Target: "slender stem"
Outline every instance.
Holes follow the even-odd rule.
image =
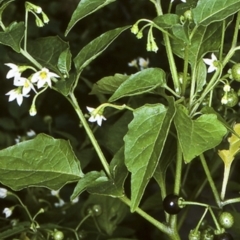
[[[221,195],[221,200],[224,200],[226,192],[227,185],[229,177],[231,166],[231,164],[230,164],[226,166],[225,164],[224,171],[224,175],[222,184]]]
[[[154,218],[145,212],[141,209],[137,207],[135,211],[141,216],[156,227],[158,229],[169,236],[170,237],[173,235],[172,231],[170,230],[168,226],[158,221]],[[120,198],[120,200],[129,206],[131,206],[131,202],[125,195],[124,197]],[[170,238],[172,239],[176,240],[180,240],[179,236],[174,238]]]
[[[225,32],[226,24],[226,20],[224,20],[223,23],[222,28],[222,32],[221,41],[219,55],[219,60],[222,61],[223,51],[224,44]]]
[[[221,201],[217,190],[214,182],[212,178],[211,173],[206,162],[205,158],[203,154],[201,154],[200,157],[201,162],[206,175],[211,188],[216,202],[219,207],[221,202]]]
[[[176,165],[175,181],[174,186],[174,194],[175,194],[179,195],[181,187],[181,181],[182,165],[183,160],[182,156],[182,152],[181,147],[179,142],[178,140],[177,148]]]
[[[24,38],[24,51],[27,51],[27,36],[28,22],[28,11],[26,8],[25,17],[25,23]]]
[[[175,178],[174,187],[174,194],[179,195],[181,187],[181,182],[182,164],[183,160],[182,156],[182,152],[181,147],[179,141],[177,143],[177,147],[176,164]],[[177,232],[177,215],[172,215],[169,220],[169,223],[172,229],[176,232]]]
[[[31,222],[34,223],[35,222],[30,213],[28,210],[28,208],[26,206],[17,195],[11,192],[10,192],[7,194],[15,196],[18,200],[21,205],[25,210]]]
[[[42,65],[35,60],[28,52],[21,48],[20,51],[21,54],[25,57],[37,67],[37,68],[42,69]]]
[[[188,47],[189,46],[185,47],[184,62],[183,76],[182,91],[181,93],[184,97],[185,93],[186,87],[187,85],[187,83],[188,79],[187,81],[188,66],[188,62],[189,54]]]
[[[167,34],[163,33],[163,37],[166,48],[167,56],[169,61],[170,69],[172,76],[174,87],[175,90],[178,95],[180,92],[180,83],[179,83],[177,70],[174,57],[173,54],[171,45],[169,37]]]
[[[237,44],[237,42],[239,31],[240,16],[240,12],[238,12],[236,21],[235,26],[233,38],[232,42],[231,49],[235,48]]]
[[[106,172],[108,176],[112,175],[110,173],[109,165],[102,151],[93,134],[93,133],[90,128],[81,110],[76,98],[75,97],[73,93],[70,93],[69,95],[70,99],[68,99],[70,103],[71,103],[75,110],[84,128],[87,133],[89,138],[95,149]]]
[[[79,231],[78,230],[83,223],[84,222],[90,217],[92,216],[91,212],[90,214],[86,215],[80,222],[75,229],[75,231]]]
[[[240,197],[237,198],[229,199],[222,202],[221,205],[221,206],[225,206],[226,205],[240,202]]]

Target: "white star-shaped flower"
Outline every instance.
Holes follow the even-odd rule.
[[[3,211],[3,215],[4,213],[6,218],[7,218],[11,216],[12,214],[12,209],[8,208],[4,208]]]
[[[22,91],[23,95],[27,95],[31,90],[31,89],[37,93],[33,85],[30,81],[30,80],[26,78],[20,77],[18,81],[13,85],[17,86],[21,86],[22,87]]]
[[[8,72],[6,76],[7,79],[14,78],[14,84],[18,81],[21,76],[21,72],[19,67],[17,65],[10,63],[6,63],[5,65],[11,68]]]
[[[35,73],[34,73],[31,79],[31,80],[33,83],[37,82],[37,87],[40,88],[44,86],[46,84],[48,84],[49,87],[53,86],[52,85],[51,78],[54,77],[58,78],[60,77],[56,74],[52,72],[51,72],[46,68],[41,68],[43,69],[39,71]]]
[[[149,63],[149,59],[147,57],[146,61],[144,58],[140,57],[139,56],[138,61],[139,65],[141,70],[148,68]]]
[[[3,188],[0,188],[0,198],[5,198],[7,195],[7,191],[8,193],[7,189]]]
[[[208,70],[207,72],[210,73],[216,70],[217,70],[217,65],[218,61],[216,56],[212,53],[211,55],[211,59],[205,58],[203,58],[203,60],[205,63],[205,64],[209,65]]]
[[[101,115],[98,113],[93,112],[95,111],[95,108],[87,107],[87,109],[91,115],[91,117],[87,120],[90,122],[97,122],[97,123],[100,127],[102,123],[102,120],[106,120],[106,118],[102,115]]]
[[[5,95],[9,95],[9,100],[8,100],[9,102],[15,100],[15,98],[19,106],[21,105],[23,101],[23,97],[29,97],[29,95],[24,95],[22,92],[22,87],[21,87],[14,89],[5,94]]]

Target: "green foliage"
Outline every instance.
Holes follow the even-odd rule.
[[[155,169],[158,163],[159,158],[161,155],[165,142],[175,111],[174,104],[173,106],[172,99],[169,107],[165,107],[165,106],[161,104],[151,105],[146,105],[134,111],[134,118],[129,125],[129,130],[124,138],[125,146],[125,163],[128,169],[131,173],[131,196],[132,201],[131,210],[134,211],[139,204],[147,184],[153,175]],[[142,131],[138,131],[139,128]]]
[[[60,0],[26,2],[24,7],[21,1],[0,0],[0,14],[1,74],[6,72],[6,77],[2,76],[0,126],[0,201],[4,216],[0,220],[0,239],[12,239],[49,240],[55,238],[77,239],[101,240],[166,239],[177,240],[216,234],[221,235],[223,230],[217,216],[229,205],[239,204],[239,180],[235,174],[239,166],[237,159],[239,152],[240,119],[238,105],[239,96],[237,71],[239,46],[238,37],[240,18],[240,2],[236,0],[199,0],[173,1],[141,0],[135,1],[95,0],[68,1]],[[179,218],[170,215],[177,212],[164,211],[162,200],[174,195],[174,202],[178,207]],[[240,229],[231,223],[230,233],[238,237]],[[8,219],[19,221],[10,226]],[[208,227],[202,224],[206,219],[210,220]],[[239,219],[239,213],[233,212],[234,219]],[[29,129],[35,130],[38,134],[33,134]],[[63,40],[63,31],[67,37]],[[8,87],[13,83],[13,88]]]
[[[6,30],[5,32],[0,32],[0,43],[4,45],[10,46],[13,50],[19,53],[20,51],[20,45],[23,38],[24,32],[24,23],[22,22],[19,23],[13,22]]]
[[[87,16],[91,14],[109,4],[115,1],[116,0],[83,0],[85,1],[80,1],[77,7],[72,16],[65,33],[66,36],[72,28],[78,21]]]
[[[83,177],[83,173],[81,171],[79,162],[73,152],[69,142],[62,140],[57,140],[49,136],[40,133],[35,139],[20,143],[14,146],[5,149],[0,152],[1,169],[0,171],[1,177],[0,181],[14,190],[19,190],[31,186],[42,186],[57,190],[67,183],[78,180],[78,179]]]

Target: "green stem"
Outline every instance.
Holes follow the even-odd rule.
[[[89,126],[82,112],[75,96],[73,93],[70,93],[69,95],[70,99],[68,99],[70,103],[71,103],[77,114],[83,126],[86,131],[89,138],[94,147],[107,174],[108,176],[112,175],[110,173],[109,165],[101,149],[94,136],[92,131]]]
[[[212,178],[211,173],[206,162],[205,158],[203,154],[201,154],[200,157],[201,162],[206,175],[211,188],[216,202],[219,207],[221,203],[221,201],[219,195],[214,182]]]
[[[189,46],[185,47],[184,62],[183,76],[182,91],[181,93],[184,97],[185,93],[187,84],[188,79],[187,81],[188,66],[188,60],[189,56],[188,47]]]
[[[169,236],[172,240],[180,240],[178,233],[173,232],[168,226],[158,221],[154,218],[145,212],[141,209],[137,207],[135,211],[141,216],[153,225],[162,232]],[[131,201],[125,196],[119,199],[126,204],[126,205],[131,206]]]
[[[35,60],[28,52],[21,48],[20,51],[21,54],[25,57],[38,68],[41,69],[42,69],[42,65]]]
[[[24,38],[24,51],[27,51],[27,35],[28,21],[28,11],[26,8],[25,17],[25,23]]]
[[[237,198],[229,199],[222,202],[221,205],[221,206],[225,206],[226,205],[240,202],[240,197]]]
[[[180,193],[181,185],[181,181],[182,165],[183,160],[182,156],[182,152],[181,147],[179,142],[178,140],[177,148],[176,165],[175,181],[174,186],[174,194],[175,194],[179,195]]]
[[[224,44],[225,30],[226,24],[226,20],[223,21],[222,30],[221,43],[220,47],[219,56],[219,60],[222,61],[223,51]]]
[[[239,29],[240,17],[240,10],[237,15],[237,17],[235,25],[234,33],[232,42],[231,49],[235,48],[237,44],[237,41],[239,33]]]
[[[229,177],[231,166],[231,164],[230,164],[224,167],[224,175],[222,184],[221,195],[221,200],[224,200],[226,192],[227,185]]]

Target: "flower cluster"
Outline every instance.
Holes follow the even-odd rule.
[[[25,97],[29,97],[30,95],[29,94],[32,89],[37,95],[38,93],[34,86],[37,86],[38,89],[47,86],[52,87],[52,85],[51,78],[55,77],[56,78],[60,77],[56,74],[51,72],[46,68],[43,68],[39,71],[30,66],[18,66],[14,64],[10,63],[5,64],[5,65],[11,68],[8,72],[6,76],[7,79],[12,78],[14,78],[13,83],[13,85],[17,87],[17,88],[11,90],[5,95],[9,95],[9,101],[12,101],[16,99],[17,103],[19,106],[22,104],[24,96]],[[33,73],[29,78],[27,78],[21,76],[23,72],[28,69],[31,69],[35,71],[34,75]]]
[[[141,57],[137,57],[139,58],[135,59],[128,63],[129,68],[130,67],[134,67],[141,70],[148,68],[149,63],[149,59],[147,57],[146,61],[145,59]]]

